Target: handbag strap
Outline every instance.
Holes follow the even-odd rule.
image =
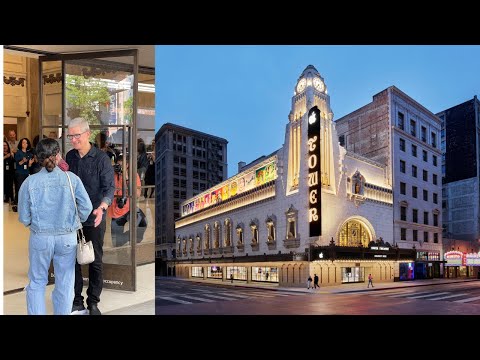
[[[78,219],[80,225],[80,229],[82,239],[84,239],[83,231],[82,229],[83,227],[80,219],[78,214],[78,210],[75,197],[74,195],[73,188],[70,178],[68,174],[68,171],[65,171],[69,184],[70,189],[75,208],[76,215]]]

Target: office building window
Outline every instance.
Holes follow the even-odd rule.
[[[401,240],[406,240],[406,228],[402,228],[400,229],[401,231]]]
[[[427,131],[426,127],[422,126],[421,129],[421,140],[426,143],[427,141]]]
[[[428,172],[427,170],[423,170],[423,179],[424,181],[428,181]]]
[[[424,189],[423,192],[423,199],[424,201],[428,201],[428,191]]]
[[[410,132],[412,136],[416,137],[416,123],[415,121],[411,119],[410,122]]]
[[[434,204],[438,204],[438,195],[437,193],[433,193],[433,202]]]
[[[418,209],[413,209],[412,212],[412,222],[417,223],[418,223]]]
[[[437,157],[436,155],[432,155],[432,161],[434,166],[437,166]]]
[[[437,176],[436,174],[432,174],[432,178],[434,186],[435,185],[437,185],[438,181]]]
[[[400,160],[400,172],[405,173],[405,170],[406,166],[405,162],[406,161]]]
[[[406,195],[406,183],[402,182],[400,182],[400,192],[402,195]]]
[[[401,219],[402,221],[406,221],[406,216],[407,208],[405,206],[401,206]]]
[[[424,225],[428,225],[429,223],[429,215],[428,217],[429,213],[428,212],[424,212]]]
[[[417,198],[417,194],[418,188],[416,186],[412,186],[412,196],[413,198]]]
[[[400,146],[400,150],[405,152],[405,140],[400,138],[399,142]]]
[[[417,157],[417,146],[413,144],[411,146],[411,150],[412,156]]]
[[[416,178],[417,178],[417,166],[413,165],[412,166],[412,176]]]
[[[426,150],[424,150],[422,151],[423,157],[423,161],[428,162],[428,154]]]
[[[402,130],[404,130],[404,114],[400,112],[398,112],[398,127]]]
[[[424,232],[424,242],[429,242],[428,236],[428,232]]]
[[[418,230],[413,230],[413,241],[418,241]]]

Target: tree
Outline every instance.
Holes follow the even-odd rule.
[[[108,106],[110,99],[110,94],[107,85],[101,79],[89,78],[77,75],[66,75],[66,84],[67,110],[70,118],[78,117],[82,117],[86,119],[90,125],[100,125],[100,106]],[[95,141],[95,138],[99,130],[92,131],[90,138],[90,141]]]

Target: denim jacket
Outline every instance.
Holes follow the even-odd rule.
[[[60,235],[70,233],[75,231],[81,227],[76,212],[69,184],[66,173],[56,167],[49,173],[44,167],[37,173],[28,177],[24,182],[20,188],[18,205],[19,221],[26,226],[30,226],[31,231],[35,233],[43,233],[53,235]],[[81,222],[85,221],[92,211],[93,207],[85,188],[78,176],[70,172],[68,172],[72,185],[78,209],[78,215]]]

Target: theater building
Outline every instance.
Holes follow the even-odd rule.
[[[398,248],[393,242],[393,192],[386,165],[347,150],[339,144],[326,84],[316,68],[310,64],[296,81],[283,147],[240,168],[238,174],[181,203],[181,217],[175,222],[176,258],[167,265],[175,268],[176,276],[192,278],[278,283],[282,286],[305,286],[308,276],[318,274],[321,285],[336,285],[344,283],[364,282],[370,273],[377,282],[398,280],[416,258],[412,250]]]

